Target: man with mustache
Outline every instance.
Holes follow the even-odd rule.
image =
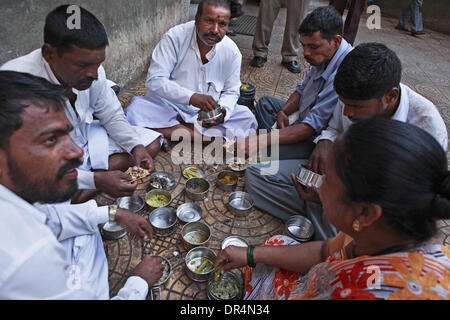
[[[230,19],[230,6],[228,0],[206,0],[199,3],[195,20],[176,26],[168,31],[153,51],[152,60],[148,73],[146,85],[148,92],[145,97],[135,97],[125,111],[128,119],[132,124],[146,127],[161,132],[168,140],[176,130],[180,129],[193,139],[195,130],[203,135],[210,137],[217,137],[231,135],[241,136],[248,136],[248,131],[257,129],[256,119],[248,108],[237,104],[240,93],[240,75],[242,56],[236,44],[225,35]],[[220,106],[223,117],[211,124],[197,122],[199,111],[208,112],[214,110]]]
[[[58,7],[47,15],[44,28],[44,45],[29,54],[7,62],[1,69],[30,73],[44,78],[53,83],[62,85],[72,90],[66,102],[65,112],[74,129],[70,134],[72,138],[84,151],[83,164],[78,172],[79,176],[78,180],[80,189],[91,189],[78,192],[72,199],[72,203],[82,203],[91,198],[99,189],[114,197],[129,195],[133,193],[138,183],[124,183],[123,181],[131,178],[122,172],[132,166],[138,166],[151,170],[153,165],[152,158],[158,153],[163,137],[158,133],[144,128],[132,127],[127,120],[117,97],[108,85],[102,64],[105,59],[105,52],[108,41],[106,32],[100,21],[88,11],[80,6],[80,28],[70,29],[67,22],[71,16],[68,4]]]
[[[124,209],[117,209],[116,213],[110,215],[107,207],[98,208],[93,204],[89,210],[69,210],[63,214],[56,211],[41,212],[32,204],[36,202],[48,203],[61,202],[70,199],[77,189],[77,167],[81,162],[83,152],[68,135],[74,128],[64,113],[66,90],[39,77],[11,71],[0,71],[0,260],[0,299],[84,299],[109,299],[108,265],[98,225],[113,220],[125,227],[133,238],[141,240],[152,236],[151,227],[144,218]],[[146,256],[136,267],[131,276],[114,299],[145,299],[149,288],[161,278],[163,267],[160,258]]]
[[[271,155],[271,158],[286,159],[308,158],[314,146],[313,140],[326,126],[332,114],[338,99],[333,87],[333,80],[337,69],[344,57],[352,50],[352,46],[345,41],[342,36],[343,28],[342,18],[332,6],[316,8],[303,20],[299,29],[300,42],[303,46],[304,58],[312,67],[304,80],[300,82],[287,101],[275,97],[265,96],[259,99],[255,107],[255,115],[260,129],[270,130],[274,128],[278,128],[279,139],[274,139],[274,133],[241,139],[237,142],[238,154],[243,151],[247,156],[250,152],[250,146],[256,146],[260,149],[269,148],[273,144],[279,143],[279,155]]]

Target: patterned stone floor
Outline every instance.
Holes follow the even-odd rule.
[[[366,16],[362,16],[360,28],[355,44],[372,41],[383,42],[398,53],[403,63],[403,82],[435,103],[450,130],[450,36],[438,33],[425,29],[426,35],[416,38],[393,28],[397,21],[390,18],[382,18],[382,30],[369,30],[366,26]],[[184,258],[186,251],[181,243],[180,234],[182,226],[179,222],[175,235],[168,237],[156,237],[148,243],[132,243],[127,237],[112,241],[105,240],[104,245],[108,257],[110,288],[111,296],[116,294],[146,252],[166,257],[172,264],[173,272],[167,283],[162,286],[160,298],[169,300],[190,299],[207,299],[205,291],[206,284],[191,281],[184,272]],[[215,187],[214,182],[216,173],[225,167],[222,165],[209,165],[200,165],[209,176],[212,186],[207,198],[199,203],[203,210],[203,221],[209,225],[213,231],[209,246],[217,251],[222,240],[230,234],[243,236],[250,244],[259,245],[269,236],[283,232],[284,226],[282,222],[261,211],[253,209],[246,218],[239,218],[232,215],[226,206],[228,194]],[[252,36],[238,35],[232,38],[238,45],[243,55],[241,78],[242,82],[250,82],[256,86],[256,99],[266,94],[287,99],[293,91],[298,82],[304,79],[309,67],[301,55],[298,60],[303,70],[301,74],[293,74],[282,67],[280,54],[286,11],[282,9],[275,24],[269,50],[268,61],[263,68],[258,69],[248,66],[253,56],[251,48]],[[180,174],[185,165],[174,165],[169,154],[162,151],[155,159],[156,171],[167,171],[173,173],[178,184],[172,192],[173,201],[170,206],[174,208],[183,203],[191,200],[185,197],[184,190],[185,179]],[[136,87],[122,91],[120,99],[125,108],[133,96],[146,94],[146,90],[143,79]],[[450,248],[450,220],[439,222],[438,240]],[[257,16],[258,6],[250,4],[244,7],[246,14]],[[101,194],[95,199],[101,204],[112,204],[115,200]],[[139,185],[137,193],[144,196],[148,182],[144,181]],[[311,0],[310,9],[327,3],[320,0]],[[244,190],[245,181],[241,178],[236,190]],[[190,15],[195,14],[195,7],[191,5]],[[139,214],[148,217],[148,209]],[[179,253],[176,257],[174,251]]]

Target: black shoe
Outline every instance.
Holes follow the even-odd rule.
[[[395,27],[395,29],[403,31],[405,31],[409,32],[409,30],[402,26],[403,25],[397,24]]]
[[[287,62],[285,62],[282,63],[290,72],[295,73],[300,73],[301,71],[301,69],[297,61],[295,60]]]
[[[236,32],[235,31],[231,29],[227,29],[226,34],[228,36],[236,36]]]
[[[426,33],[423,31],[411,31],[411,35],[414,36],[423,35]]]
[[[250,64],[251,66],[259,68],[264,66],[264,65],[267,60],[268,59],[259,56],[255,56],[250,62]]]

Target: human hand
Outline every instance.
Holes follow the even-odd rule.
[[[135,161],[135,165],[136,167],[140,167],[149,170],[147,171],[152,171],[153,167],[153,160],[146,148],[142,145],[137,145],[132,151],[133,156]]]
[[[209,128],[220,124],[223,123],[226,115],[226,110],[225,108],[221,108],[222,115],[223,115],[220,120],[212,122],[204,123],[206,122],[200,121],[199,121],[204,128]]]
[[[232,269],[243,267],[247,265],[247,247],[228,246],[223,250],[218,253],[215,263],[216,272],[222,262],[225,261],[225,265],[222,268],[221,272],[225,272]]]
[[[145,219],[139,215],[125,209],[119,208],[118,207],[116,215],[116,220],[118,224],[125,228],[128,233],[130,240],[137,242],[138,240],[142,240],[146,241],[151,240],[153,235],[152,232],[152,228],[146,219]]]
[[[137,181],[132,181],[132,177],[125,173],[121,171],[115,170],[117,171],[94,171],[94,181],[96,188],[106,193],[112,197],[116,198],[126,196],[133,194],[137,186]]]
[[[289,126],[289,118],[287,114],[284,111],[280,110],[276,115],[277,121],[276,121],[278,129],[282,129]]]
[[[296,178],[295,174],[291,174],[291,178],[295,187],[300,198],[306,201],[311,201],[321,203],[321,202],[316,189],[309,187],[305,187],[298,182]]]
[[[205,112],[207,112],[215,110],[218,106],[217,102],[215,100],[212,96],[194,93],[191,97],[189,103],[190,104],[200,109]]]
[[[164,269],[164,265],[162,264],[162,260],[160,257],[145,255],[142,260],[135,268],[132,274],[134,276],[138,276],[142,278],[147,282],[150,287],[157,283],[163,274]]]
[[[321,174],[325,174],[325,164],[327,155],[331,147],[332,143],[330,140],[320,140],[317,144],[312,153],[309,159],[308,167],[309,167],[311,171]]]

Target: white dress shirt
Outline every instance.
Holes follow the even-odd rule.
[[[38,210],[39,204],[34,207],[0,184],[0,299],[109,299],[108,271],[106,258],[98,228],[98,224],[105,223],[108,219],[107,207],[97,208],[95,202],[91,201],[83,205],[86,210],[76,210],[74,206],[66,206],[66,211],[52,210],[50,204],[46,214]],[[148,292],[148,285],[141,277],[130,277],[114,299],[145,299]]]
[[[404,84],[400,84],[400,103],[392,119],[408,123],[415,125],[431,134],[439,143],[446,152],[448,148],[448,135],[445,123],[434,104],[424,97],[412,90]],[[349,118],[344,115],[344,105],[340,100],[335,109],[332,117],[326,129],[322,131],[321,135],[314,140],[315,144],[321,140],[328,140],[333,141],[352,124]]]
[[[75,106],[76,112],[67,98],[65,111],[68,118],[75,129],[69,134],[76,144],[85,151],[84,158],[85,164],[89,156],[88,149],[88,141],[91,135],[92,124],[95,122],[94,115],[99,121],[98,127],[102,127],[107,131],[102,135],[107,139],[108,135],[120,148],[129,153],[139,144],[146,145],[161,135],[148,129],[139,128],[139,133],[144,132],[152,137],[143,139],[139,136],[134,128],[129,123],[125,116],[119,100],[113,91],[108,85],[104,69],[101,65],[98,70],[98,80],[94,81],[90,88],[86,90],[80,91],[72,89],[73,93],[77,95]],[[60,85],[60,83],[43,57],[41,49],[37,49],[27,55],[17,58],[6,63],[0,69],[29,73],[44,78],[52,83]],[[95,189],[94,176],[89,165],[84,165],[82,170],[78,170],[78,183],[80,189]],[[106,140],[106,146],[100,149],[103,153],[108,152],[108,140]],[[103,155],[107,163],[108,154]],[[94,153],[97,148],[90,148]]]

